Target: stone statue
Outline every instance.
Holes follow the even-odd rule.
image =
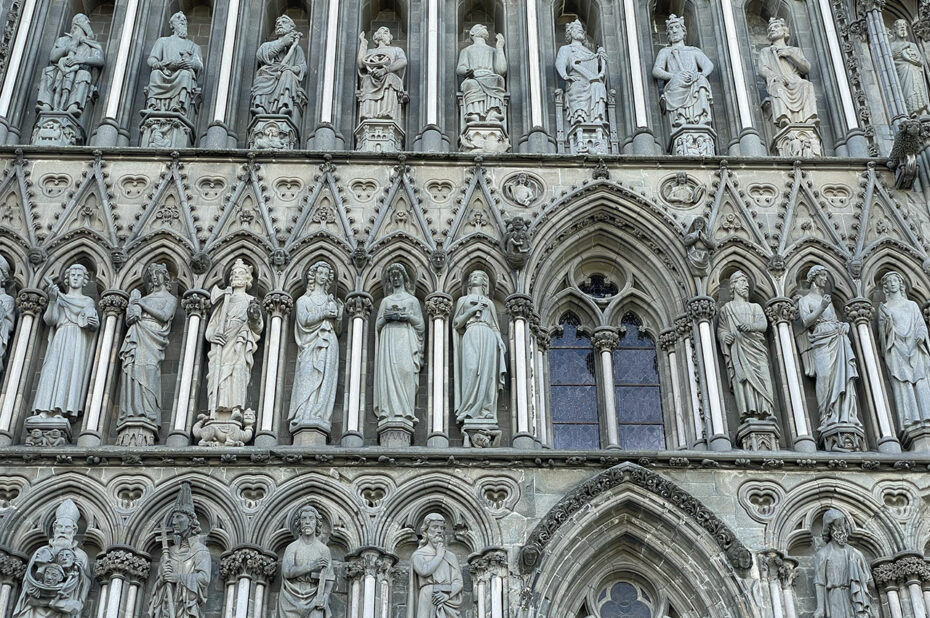
[[[323,444],[330,428],[339,372],[339,342],[337,337],[341,331],[344,308],[344,303],[334,297],[331,291],[335,277],[333,269],[326,261],[318,261],[307,270],[307,292],[297,300],[295,316],[295,337],[298,347],[298,355],[288,416],[292,433],[305,429],[310,429],[323,434]]]
[[[57,112],[67,114],[76,120],[80,118],[87,104],[95,95],[96,89],[93,83],[99,70],[104,66],[104,57],[102,45],[97,42],[89,20],[85,14],[77,13],[71,21],[71,31],[57,39],[50,54],[50,65],[43,70],[39,83],[39,89],[36,106],[37,112]]]
[[[74,502],[68,498],[57,508],[48,544],[38,549],[28,563],[19,599],[12,613],[12,618],[77,618],[81,616],[91,583],[88,558],[75,539],[80,514]]]
[[[458,300],[452,320],[453,330],[453,348],[455,352],[454,390],[455,412],[457,420],[465,425],[465,429],[479,427],[497,429],[497,406],[498,394],[505,384],[506,372],[505,345],[500,333],[497,315],[493,301],[489,297],[489,277],[483,270],[474,270],[468,278],[468,292]]]
[[[162,551],[159,571],[154,584],[147,614],[148,618],[202,618],[209,585],[211,581],[211,557],[207,548],[200,540],[200,524],[195,511],[189,483],[183,482],[175,504],[166,516],[161,533]]]
[[[503,152],[509,148],[509,142],[506,136],[506,84],[507,60],[504,53],[504,39],[501,33],[496,34],[496,47],[488,45],[489,32],[486,26],[477,23],[468,33],[473,42],[459,53],[456,73],[464,78],[461,84],[462,102],[462,146],[463,150]]]
[[[525,265],[529,258],[530,250],[530,236],[527,227],[527,221],[522,217],[517,216],[507,221],[504,243],[504,256],[510,266],[515,269],[520,269]]]
[[[816,104],[816,97],[813,84],[802,77],[810,71],[810,64],[800,48],[787,45],[789,30],[784,19],[774,17],[769,20],[768,37],[771,45],[762,49],[759,56],[759,71],[765,80],[771,106],[773,120],[777,127],[782,128],[792,124],[815,124],[819,122]]]
[[[761,306],[749,301],[749,278],[741,271],[737,271],[730,276],[730,288],[733,299],[722,306],[719,314],[718,335],[727,367],[730,382],[741,418],[751,417],[759,419],[770,419],[774,412],[774,392],[769,368],[770,362],[766,340],[767,320]]]
[[[886,301],[880,305],[878,315],[879,343],[883,352],[901,429],[917,423],[930,423],[930,336],[920,308],[917,303],[906,298],[903,277],[897,272],[889,272],[881,279]]]
[[[826,544],[815,554],[814,577],[817,605],[813,614],[814,618],[872,618],[871,599],[868,587],[872,579],[869,567],[862,553],[848,544],[849,528],[846,516],[839,510],[831,508],[824,513],[822,536]]]
[[[94,353],[95,332],[99,325],[99,319],[94,300],[84,294],[82,290],[89,282],[88,270],[82,264],[74,264],[64,273],[67,292],[62,293],[57,285],[49,278],[45,277],[46,289],[49,299],[43,318],[49,329],[47,347],[38,382],[33,407],[35,415],[26,421],[26,428],[57,429],[70,436],[70,421],[78,417],[83,410]]]
[[[306,96],[302,83],[307,71],[307,65],[304,51],[299,44],[301,37],[293,20],[285,14],[275,20],[275,31],[276,39],[263,43],[255,54],[259,65],[252,85],[250,108],[253,115],[274,114],[291,116],[299,126]]]
[[[402,107],[407,97],[403,83],[407,62],[406,54],[401,48],[392,46],[392,35],[388,27],[380,27],[371,37],[376,46],[370,49],[363,32],[359,34],[359,49],[357,59],[359,82],[357,94],[359,105],[359,121],[372,119],[391,120],[400,125],[404,119]]]
[[[908,39],[908,22],[903,19],[899,19],[894,22],[891,32],[890,47],[895,68],[907,111],[910,115],[921,115],[930,114],[930,103],[924,69],[923,56],[918,45]]]
[[[799,338],[799,345],[807,376],[815,378],[821,433],[833,434],[839,428],[845,428],[857,434],[861,432],[861,423],[858,418],[855,381],[858,376],[855,358],[848,336],[849,324],[838,320],[830,295],[825,293],[828,280],[826,268],[815,264],[808,272],[807,279],[810,288],[807,294],[798,300],[798,308],[804,331]],[[857,450],[859,442],[852,444],[847,442],[836,445],[836,450]]]
[[[138,290],[131,292],[126,312],[127,333],[119,353],[122,363],[123,378],[120,389],[117,444],[124,446],[146,446],[154,444],[157,431],[161,424],[161,398],[162,384],[161,367],[178,301],[168,288],[169,274],[164,264],[152,263],[145,269],[145,278],[148,294],[143,298]]]
[[[421,529],[423,538],[418,549],[413,552],[411,560],[416,588],[416,618],[459,618],[462,600],[463,580],[458,561],[454,554],[446,548],[445,540],[446,524],[444,517],[437,513],[431,513],[425,516]]]
[[[330,549],[320,539],[322,528],[322,520],[317,509],[307,504],[296,509],[290,519],[290,530],[297,539],[286,547],[281,563],[282,580],[277,609],[277,618],[330,618],[332,614],[329,604],[329,599],[335,580]]]
[[[411,431],[417,419],[414,414],[416,395],[423,352],[425,324],[419,302],[412,293],[412,281],[405,267],[399,263],[393,263],[386,270],[382,284],[385,295],[378,309],[375,326],[378,337],[374,382],[374,410],[379,420],[379,427],[386,425],[401,427],[405,433]]]
[[[606,64],[607,56],[603,47],[598,47],[597,51],[591,51],[585,43],[585,31],[581,22],[577,19],[565,26],[567,45],[562,46],[558,51],[555,63],[557,72],[566,83],[567,116],[569,124],[593,123],[604,124],[607,120],[606,108],[607,100],[607,90],[605,84]]]
[[[707,276],[711,263],[711,252],[717,245],[710,237],[707,231],[707,221],[701,216],[697,216],[692,221],[685,236],[683,241],[687,251],[687,260],[692,272],[695,276]]]
[[[9,340],[15,324],[15,301],[13,297],[7,293],[5,287],[11,280],[11,268],[8,261],[0,255],[0,370],[2,370]]]

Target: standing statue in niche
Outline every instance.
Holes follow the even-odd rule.
[[[56,510],[49,543],[36,551],[28,563],[19,599],[12,613],[12,618],[80,618],[92,582],[87,554],[79,547],[75,538],[80,514],[74,502],[68,498]]]
[[[158,38],[146,62],[152,70],[148,85],[145,89],[146,105],[143,111],[142,146],[175,147],[187,147],[192,144],[193,128],[193,119],[199,100],[201,89],[198,79],[204,67],[200,47],[188,38],[187,19],[183,13],[177,12],[171,16],[169,23],[173,32],[171,36]]]
[[[855,384],[858,374],[855,357],[848,336],[849,324],[838,320],[830,295],[825,292],[828,281],[826,268],[820,265],[811,266],[807,274],[808,292],[798,300],[798,308],[803,327],[799,337],[799,347],[807,376],[815,379],[819,415],[820,419],[819,430],[826,450],[839,451],[860,450],[864,436],[861,422],[858,418]]]
[[[496,312],[493,301],[489,297],[489,277],[484,271],[476,270],[468,278],[468,293],[458,299],[452,321],[455,358],[454,386],[455,414],[471,444],[483,444],[490,438],[489,446],[497,442],[500,435],[497,417],[498,394],[505,384],[506,374],[505,345],[501,336]],[[481,435],[477,442],[473,439],[476,433]]]
[[[120,388],[117,444],[124,446],[148,446],[154,444],[162,419],[161,397],[162,383],[161,367],[178,301],[168,288],[169,274],[165,264],[152,263],[145,269],[145,283],[149,291],[143,298],[138,290],[132,290],[126,312],[127,333],[119,353],[122,363],[123,377]]]
[[[295,315],[295,337],[298,348],[298,354],[288,417],[295,444],[324,444],[329,433],[337,386],[339,365],[339,345],[338,336],[341,331],[344,308],[344,303],[334,297],[331,291],[335,277],[333,269],[326,261],[318,261],[307,270],[307,292],[297,300]]]
[[[71,420],[78,418],[83,410],[94,353],[95,333],[100,323],[94,300],[83,293],[83,289],[90,281],[87,269],[82,264],[73,264],[65,273],[66,292],[62,293],[58,286],[49,278],[44,279],[49,300],[43,316],[44,322],[49,327],[48,342],[33,405],[34,415],[26,419],[25,427],[29,435],[25,443],[31,445],[44,445],[69,440]]]
[[[359,35],[359,49],[357,57],[357,68],[359,79],[357,94],[359,105],[359,126],[356,132],[358,149],[363,151],[390,152],[403,150],[403,105],[408,100],[403,84],[407,63],[407,56],[401,48],[392,45],[392,34],[388,28],[382,26],[372,36],[375,47],[370,49],[363,31]]]
[[[489,32],[486,26],[477,23],[469,32],[472,44],[464,48],[459,55],[456,73],[464,79],[461,84],[462,108],[462,134],[460,138],[462,150],[471,151],[504,152],[509,148],[509,139],[506,133],[506,83],[507,61],[504,51],[504,38],[502,34],[496,34],[496,47],[488,45]]]
[[[822,538],[826,544],[815,554],[814,581],[816,593],[816,608],[813,614],[814,618],[872,618],[871,599],[868,587],[872,579],[868,564],[860,551],[848,544],[849,526],[846,516],[838,509],[828,509],[823,517]]]
[[[716,244],[711,238],[707,230],[707,222],[705,218],[697,215],[691,222],[683,241],[687,251],[686,258],[693,275],[703,277],[709,273],[711,262],[711,252],[716,248]]]
[[[375,324],[378,341],[374,381],[374,410],[379,420],[379,434],[382,445],[393,446],[408,445],[416,422],[415,411],[416,395],[423,354],[425,323],[419,302],[412,293],[412,283],[406,268],[399,263],[393,263],[386,270],[381,284],[386,295],[380,304]]]
[[[907,111],[910,115],[923,115],[930,114],[930,102],[924,68],[923,56],[918,45],[908,39],[908,22],[903,19],[899,19],[894,22],[891,32],[890,50]]]
[[[73,17],[70,32],[57,39],[50,54],[50,65],[43,70],[40,80],[36,108],[38,115],[33,143],[43,145],[74,145],[83,142],[84,134],[81,118],[87,105],[97,97],[94,82],[100,69],[104,66],[104,56],[102,46],[96,40],[87,16],[79,13]],[[60,139],[48,139],[49,129],[39,130],[48,123],[53,124]]]
[[[321,541],[322,519],[317,509],[307,504],[296,509],[290,518],[289,527],[296,539],[286,547],[281,563],[282,582],[277,608],[277,618],[330,618],[332,614],[329,604],[329,600],[335,580],[330,549]]]
[[[885,298],[878,311],[879,343],[883,351],[901,429],[906,431],[915,424],[930,424],[930,338],[925,320],[917,303],[906,298],[904,279],[898,272],[888,272],[881,280]]]
[[[0,371],[4,366],[4,361],[11,334],[15,324],[15,301],[13,297],[7,293],[5,288],[11,279],[11,268],[8,261],[0,255]]]
[[[462,601],[463,579],[457,558],[446,546],[446,523],[444,517],[437,513],[431,513],[425,516],[421,529],[422,538],[419,548],[412,553],[411,560],[416,588],[416,618],[459,618]]]
[[[307,71],[307,64],[304,51],[299,44],[301,37],[293,20],[282,14],[275,22],[275,39],[262,44],[256,54],[259,67],[254,78],[251,94],[250,106],[252,121],[249,132],[251,145],[257,148],[275,148],[267,143],[268,125],[273,125],[282,135],[280,139],[292,149],[299,141],[298,131],[307,99],[302,83]]]
[[[204,607],[211,578],[211,557],[209,551],[200,539],[201,527],[195,511],[189,483],[183,482],[175,504],[167,514],[160,532],[162,551],[159,571],[154,584],[147,614],[148,618],[204,618]]]
[[[576,154],[589,152],[598,153],[607,152],[607,135],[604,128],[607,122],[607,91],[605,83],[607,56],[603,47],[598,47],[596,52],[587,47],[584,27],[578,19],[566,25],[565,32],[568,44],[561,47],[558,51],[555,64],[560,77],[566,82],[565,95],[567,120],[571,127],[569,137],[572,152]]]
[[[205,338],[209,342],[207,382],[208,412],[200,415],[193,431],[194,436],[200,438],[200,446],[241,446],[251,439],[255,420],[255,412],[246,407],[254,355],[264,324],[258,300],[247,292],[253,281],[251,266],[238,257],[230,270],[228,288],[214,287],[211,293],[212,314],[206,328]]]
[[[652,72],[654,78],[665,82],[661,97],[661,105],[669,120],[671,130],[673,154],[694,156],[713,155],[715,152],[711,105],[713,97],[708,78],[715,66],[701,49],[684,43],[686,32],[684,18],[672,14],[665,22],[669,44],[658,52]]]

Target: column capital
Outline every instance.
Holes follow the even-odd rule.
[[[667,353],[674,351],[678,341],[680,339],[680,335],[676,327],[670,327],[660,332],[659,337],[659,344],[663,351]]]
[[[347,555],[345,559],[347,577],[350,581],[368,576],[381,580],[389,580],[393,578],[394,572],[394,567],[398,561],[398,557],[377,547],[370,546],[360,548]]]
[[[102,313],[106,316],[121,316],[125,311],[128,305],[129,296],[125,291],[117,289],[111,289],[103,292],[99,302],[99,306]]]
[[[689,315],[691,319],[698,322],[705,321],[709,322],[713,319],[717,311],[716,302],[711,296],[697,296],[690,299],[687,306]]]
[[[506,304],[507,310],[513,319],[520,319],[529,320],[532,316],[534,312],[532,300],[530,296],[523,294],[511,294],[506,299]]]
[[[906,552],[896,556],[894,565],[900,580],[902,580],[907,584],[912,584],[930,580],[930,564],[924,559],[923,555],[917,552]]]
[[[453,306],[453,300],[451,296],[444,293],[437,292],[426,296],[425,305],[427,312],[432,319],[439,318],[445,319],[449,317]]]
[[[477,580],[484,580],[495,572],[508,567],[508,556],[505,549],[497,547],[492,547],[468,556],[467,567],[473,578]]]
[[[612,353],[617,347],[619,343],[619,336],[615,328],[609,327],[598,327],[594,332],[591,339],[592,344],[598,353],[608,352]]]
[[[247,577],[256,582],[268,582],[273,579],[277,571],[278,563],[277,556],[256,546],[246,545],[227,552],[220,557],[219,573],[224,582],[231,583],[242,577]]]
[[[874,309],[872,303],[868,299],[859,297],[860,298],[854,298],[847,302],[844,308],[846,321],[856,324],[868,324],[871,320],[874,313]]]
[[[786,556],[778,550],[771,549],[759,553],[759,564],[762,577],[770,581],[777,581],[784,586],[791,586],[797,574],[797,561]]]
[[[551,336],[547,329],[543,328],[539,320],[537,319],[533,319],[530,324],[531,331],[536,340],[537,348],[543,351],[545,351],[549,349],[551,345]]]
[[[347,295],[345,302],[346,311],[354,318],[359,317],[367,319],[371,312],[373,305],[372,297],[368,294],[363,292],[352,292]]]
[[[278,290],[267,293],[263,300],[263,307],[270,316],[286,317],[292,311],[294,304],[292,297],[288,293]]]
[[[102,583],[108,582],[115,577],[120,577],[131,582],[143,583],[147,581],[151,565],[151,558],[146,554],[139,552],[128,546],[116,545],[97,555],[94,568],[95,577]]]
[[[691,319],[689,315],[683,314],[677,317],[676,317],[674,322],[676,331],[681,338],[690,336],[692,329]]]
[[[0,549],[0,581],[11,581],[18,585],[22,580],[25,574],[28,560],[28,558],[1,548]]]
[[[16,298],[16,304],[21,314],[36,316],[43,312],[48,302],[47,294],[43,290],[27,288],[20,291]]]
[[[784,297],[775,297],[768,301],[764,310],[765,315],[772,324],[776,326],[780,323],[790,323],[798,317],[798,310],[796,305],[790,298]]]
[[[198,288],[193,288],[185,292],[182,296],[181,305],[185,313],[188,317],[193,316],[204,317],[209,309],[210,305],[209,301],[210,299],[209,293],[206,290]]]
[[[871,567],[873,579],[877,588],[881,590],[892,590],[897,588],[898,572],[893,558],[885,558],[874,562]]]

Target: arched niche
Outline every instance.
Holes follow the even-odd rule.
[[[509,32],[507,28],[507,17],[504,3],[500,0],[457,0],[456,15],[455,47],[454,57],[451,61],[450,77],[455,85],[455,96],[446,104],[451,106],[449,118],[456,118],[455,123],[448,123],[455,128],[456,141],[463,128],[457,93],[461,92],[462,77],[456,74],[455,68],[458,64],[459,53],[473,42],[469,34],[472,27],[480,25],[487,27],[489,34],[487,44],[493,47],[496,43],[496,35],[501,34],[505,40],[504,52],[508,62],[508,70],[505,76],[505,87],[507,94],[505,100],[507,123],[505,130],[510,134],[511,144],[515,144],[515,122],[514,105],[519,104],[516,100],[514,86],[516,82],[516,72],[511,70],[514,60],[520,56],[521,50],[513,48],[516,33]],[[439,46],[444,46],[443,40]]]

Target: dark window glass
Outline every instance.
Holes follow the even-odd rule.
[[[665,448],[665,435],[661,404],[656,348],[655,343],[649,335],[642,331],[638,320],[631,315],[623,319],[621,323],[625,330],[613,355],[613,373],[615,400],[618,422],[620,448],[634,450],[660,450]]]
[[[567,319],[562,322],[563,331],[561,335],[552,339],[549,353],[550,375],[550,395],[553,431],[553,444],[556,449],[598,449],[600,445],[597,404],[597,394],[594,352],[587,338],[579,334],[572,320]]]
[[[598,594],[599,612],[600,618],[653,618],[653,612],[648,599],[633,584],[626,582],[616,582]]]

